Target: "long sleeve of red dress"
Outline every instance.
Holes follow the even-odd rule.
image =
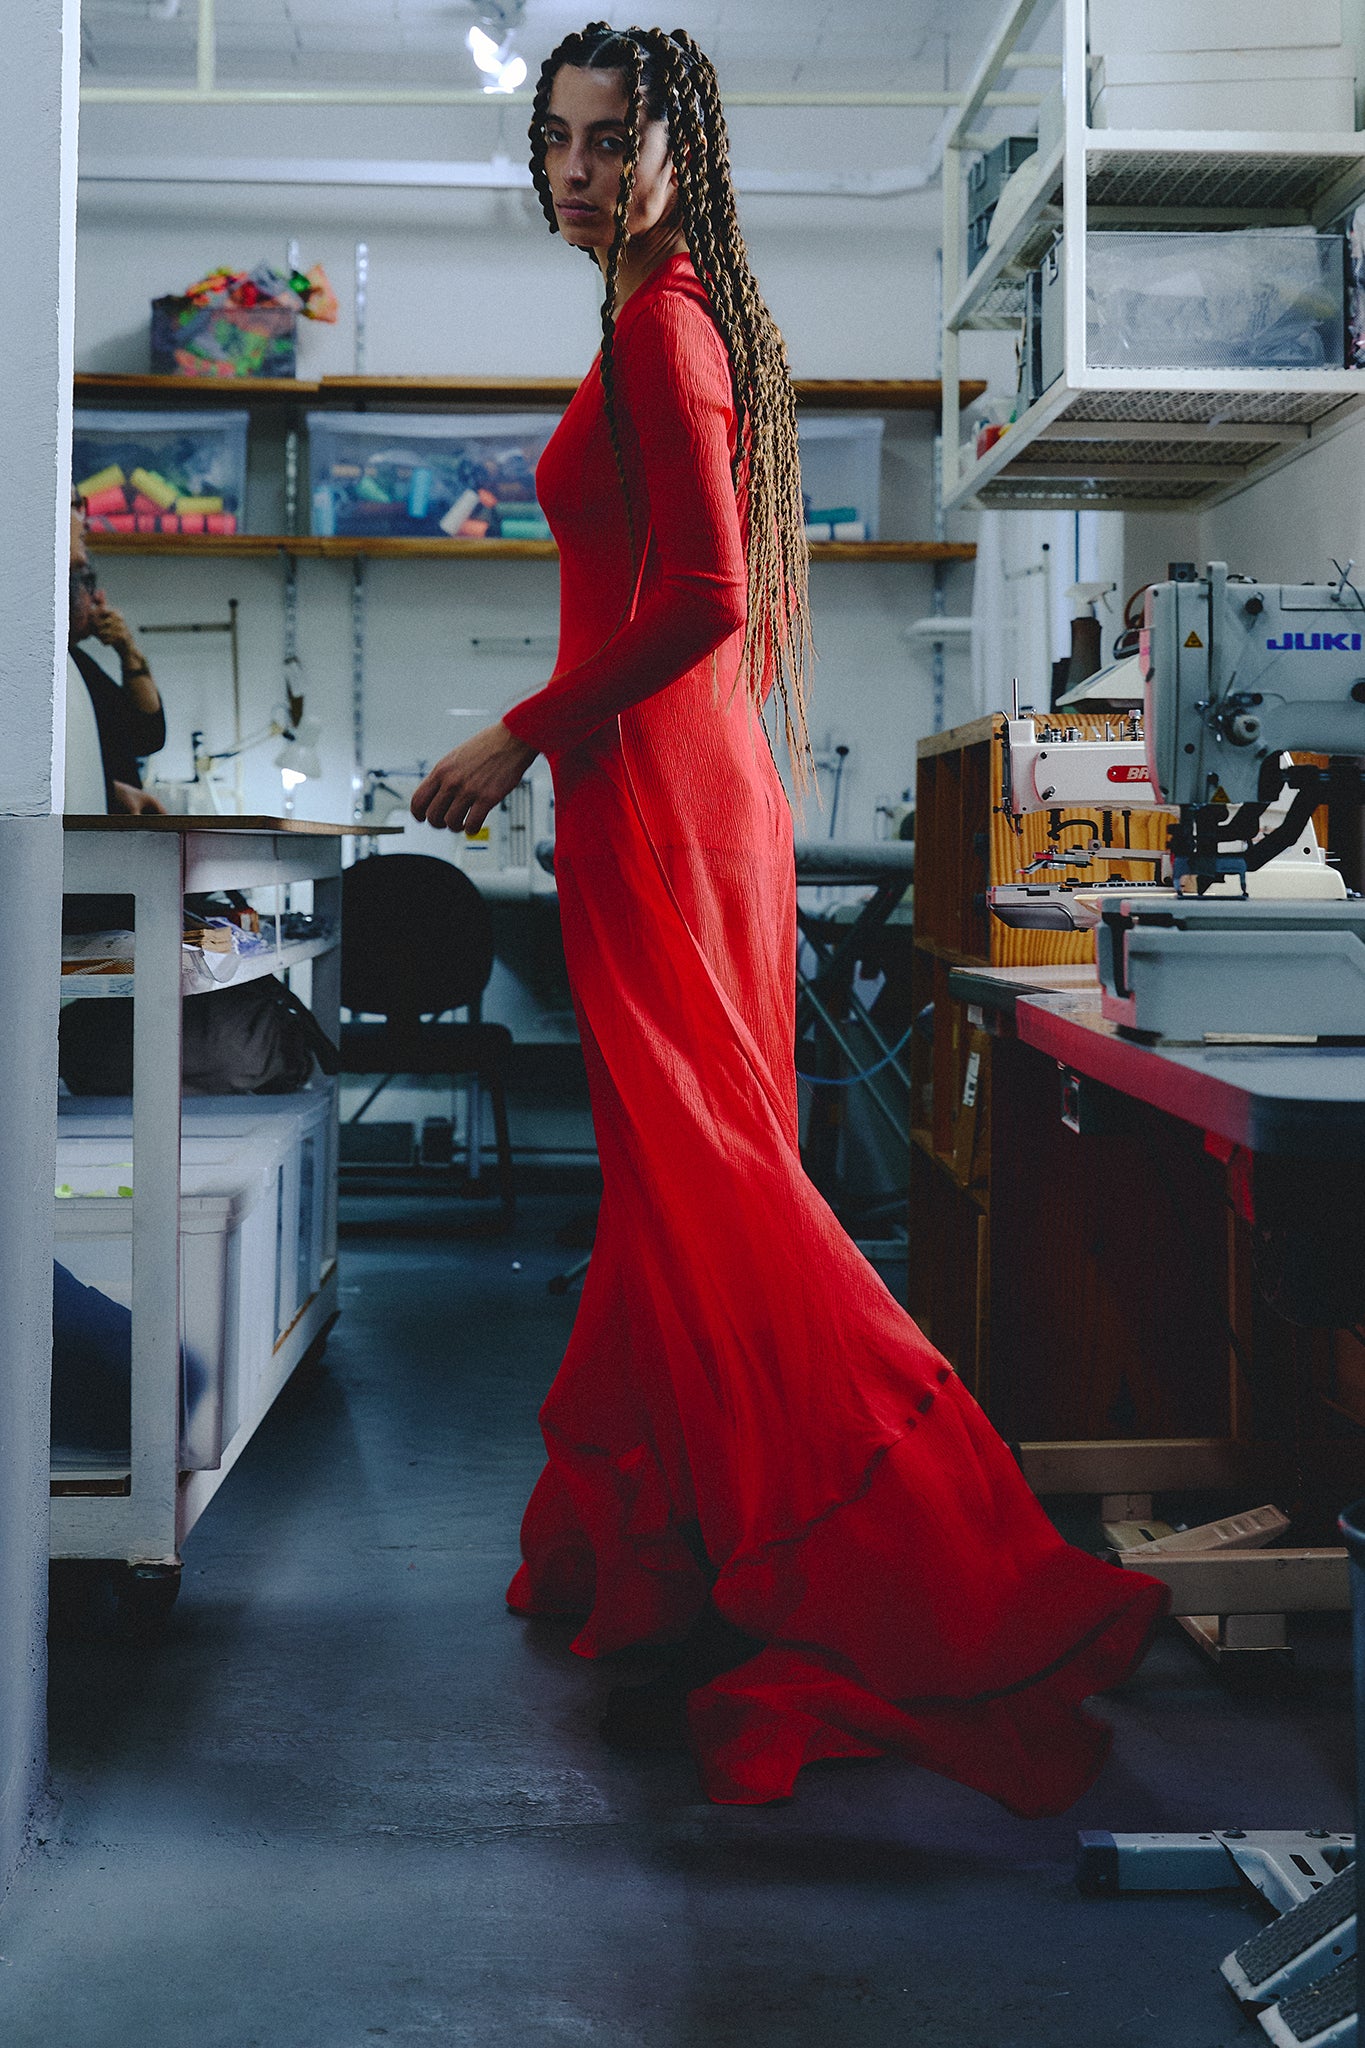
[[[1109,1734],[1082,1704],[1129,1673],[1167,1597],[1157,1581],[1108,1566],[1064,1543],[976,1402],[850,1241],[802,1169],[794,1067],[796,908],[791,813],[752,699],[735,685],[744,621],[744,511],[730,477],[734,422],[726,354],[687,256],[663,264],[623,307],[616,333],[619,438],[637,524],[629,529],[596,368],[581,386],[539,465],[538,493],[561,549],[561,642],[553,681],[507,716],[512,731],[550,754],[556,793],[555,869],[564,946],[589,1082],[604,1190],[593,1254],[566,1354],[540,1415],[549,1460],[522,1523],[523,1563],[508,1596],[518,1613],[578,1615],[581,1655],[682,1638],[708,1604],[758,1644],[755,1654],[689,1696],[690,1735],[708,1795],[740,1804],[785,1796],[808,1761],[894,1753],[986,1791],[1020,1813],[1058,1812],[1079,1795],[1103,1761]]]
[[[628,617],[628,600],[615,633],[586,658],[558,670],[549,685],[504,716],[513,734],[546,755],[563,751],[696,665],[745,626],[746,566],[731,466],[735,418],[728,358],[711,319],[689,297],[650,292],[632,316],[633,299],[623,311],[615,358],[618,410],[628,442],[637,558],[649,551],[654,572],[647,594]]]

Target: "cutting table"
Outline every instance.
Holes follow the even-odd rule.
[[[1285,1611],[1348,1605],[1345,1559],[1331,1542],[1334,1512],[1365,1490],[1365,1437],[1358,1428],[1357,1377],[1365,1388],[1365,1342],[1323,1325],[1346,1318],[1329,1294],[1361,1285],[1360,1192],[1365,1185],[1365,1048],[1282,1043],[1146,1044],[1104,1020],[1092,967],[1004,968],[954,968],[949,989],[990,1037],[989,1223],[991,1288],[989,1406],[1039,1493],[1098,1494],[1104,1520],[1131,1528],[1151,1519],[1154,1493],[1222,1494],[1241,1503],[1276,1501],[1325,1545],[1321,1552],[1231,1551],[1214,1559],[1192,1553],[1165,1568],[1179,1611],[1202,1617],[1208,1647],[1258,1652],[1282,1646]]]

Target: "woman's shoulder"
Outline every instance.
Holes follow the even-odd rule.
[[[623,368],[629,363],[685,381],[714,376],[719,370],[729,384],[729,356],[703,288],[686,255],[671,259],[628,300],[617,321],[618,358]]]

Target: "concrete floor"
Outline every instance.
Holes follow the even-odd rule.
[[[568,1656],[565,1628],[514,1621],[502,1609],[520,1507],[539,1465],[534,1415],[573,1314],[543,1283],[569,1258],[552,1241],[572,1202],[532,1196],[513,1239],[349,1237],[343,1245],[343,1313],[322,1368],[294,1383],[187,1548],[185,1587],[166,1642],[152,1654],[122,1646],[98,1606],[52,1648],[53,1819],[0,1913],[0,2040],[14,2048],[363,2048],[382,2041],[474,2048],[906,2048],[1213,2048],[1265,2039],[1222,1989],[1215,1964],[1260,1921],[1237,1895],[1083,1901],[1069,1879],[1077,1827],[1349,1826],[1350,1774],[1345,1632],[1331,1624],[1310,1632],[1296,1685],[1282,1698],[1230,1698],[1178,1639],[1162,1639],[1137,1679],[1103,1706],[1116,1728],[1115,1756],[1094,1793],[1062,1821],[1025,1824],[949,1783],[892,1762],[819,1768],[784,1807],[725,1811],[704,1804],[686,1758],[625,1759],[603,1748],[594,1728],[609,1675]]]

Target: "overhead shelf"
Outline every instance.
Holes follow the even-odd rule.
[[[973,109],[1053,0],[1016,0],[986,51],[948,142],[944,176],[944,382],[948,417],[965,388],[958,383],[961,334],[967,329],[1017,328],[1024,312],[1025,281],[1060,230],[1062,372],[979,459],[949,431],[943,439],[943,504],[949,512],[975,507],[1026,508],[1189,509],[1213,504],[1334,435],[1365,409],[1365,369],[1115,368],[1086,360],[1087,257],[1091,229],[1177,230],[1285,226],[1331,231],[1365,191],[1365,135],[1090,129],[1086,124],[1088,61],[1085,0],[1063,0],[1063,136],[1016,172],[1028,195],[975,269],[963,277],[965,161],[983,146],[969,127]]]
[[[1085,130],[1087,208],[1091,210],[1140,209],[1144,215],[1176,211],[1187,216],[1230,214],[1238,225],[1270,212],[1284,225],[1322,225],[1348,205],[1365,184],[1365,140],[1362,136],[1156,130]]]
[[[1365,372],[1297,373],[1294,385],[1279,372],[1203,373],[1197,389],[1191,372],[1139,373],[1101,389],[1076,390],[1059,381],[977,462],[968,453],[951,502],[1003,508],[1188,509],[1217,502],[1346,426],[1365,402]]]
[[[304,404],[311,408],[361,409],[370,406],[428,410],[565,407],[579,385],[576,378],[468,378],[337,376],[311,381],[299,379],[212,379],[180,376],[82,372],[74,377],[77,402],[126,404],[130,401],[277,407]],[[797,403],[816,409],[837,410],[940,412],[943,387],[938,379],[796,379]],[[984,383],[972,379],[961,386],[961,404],[968,405],[985,391]]]
[[[91,533],[87,541],[92,554],[256,558],[284,555],[299,559],[556,559],[558,551],[553,541],[471,540],[377,536],[330,538],[296,535],[189,536]],[[811,562],[844,562],[949,563],[975,560],[975,545],[957,542],[887,540],[871,542],[818,542],[810,544]]]

